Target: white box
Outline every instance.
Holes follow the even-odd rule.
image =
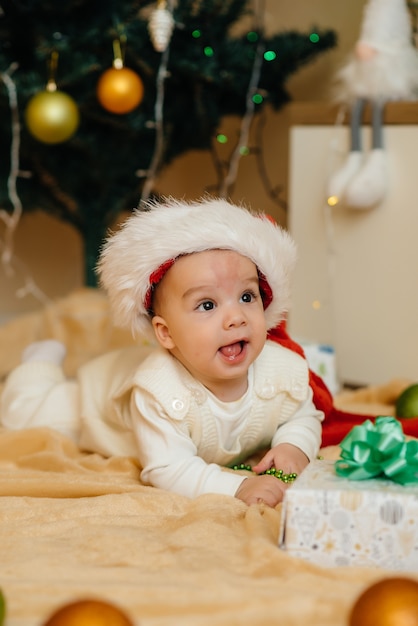
[[[336,475],[334,461],[316,460],[308,465],[296,481],[286,492],[283,505],[279,546],[290,554],[323,566],[364,566],[418,572],[418,486],[405,487],[386,479],[377,479],[354,481]]]
[[[345,126],[293,126],[290,132],[289,229],[298,246],[298,260],[292,286],[292,302],[287,327],[291,337],[302,337],[308,341],[332,345],[337,356],[337,374],[341,384],[376,385],[394,378],[416,379],[418,375],[417,325],[418,319],[418,290],[415,286],[418,261],[418,213],[416,204],[417,186],[418,125],[385,125],[384,134],[389,173],[389,191],[382,204],[370,210],[351,210],[341,206],[330,210],[326,203],[326,186],[330,176],[334,142],[339,142],[341,163],[349,150],[349,129]],[[365,152],[370,147],[370,127],[364,127],[363,131]]]

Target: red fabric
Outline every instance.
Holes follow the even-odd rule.
[[[263,304],[263,308],[266,309],[270,304],[272,302],[273,296],[272,290],[265,276],[259,270],[259,280],[260,292]]]
[[[145,296],[144,303],[144,308],[148,311],[152,309],[152,298],[153,290],[155,287],[162,279],[168,270],[174,263],[176,259],[168,259],[162,264],[150,275],[149,280],[149,287]]]
[[[345,412],[334,407],[332,395],[322,379],[310,369],[310,385],[313,391],[313,399],[316,407],[324,412],[325,416],[323,424],[322,435],[322,446],[334,445],[338,445],[341,441],[355,425],[360,424],[367,419],[373,420],[378,416],[368,414],[362,415]],[[296,342],[291,339],[286,330],[286,324],[283,322],[277,327],[269,331],[268,338],[305,357],[302,347]],[[404,432],[407,435],[418,437],[418,417],[401,420]]]

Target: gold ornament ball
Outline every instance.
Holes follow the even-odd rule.
[[[61,91],[51,91],[45,90],[38,93],[31,98],[27,106],[25,113],[26,124],[31,134],[40,141],[49,144],[55,144],[63,142],[67,140],[74,134],[78,127],[79,123],[79,113],[78,108],[74,100],[67,94]]]
[[[101,105],[110,112],[118,114],[123,114],[128,113],[135,109],[142,101],[144,92],[144,87],[141,78],[132,70],[126,67],[118,68],[112,67],[105,71],[101,76],[97,85],[97,97]]]
[[[131,619],[119,608],[108,602],[92,599],[84,599],[67,604],[63,606],[56,611],[44,622],[44,626],[133,626]]]
[[[360,596],[352,607],[348,626],[418,626],[418,581],[405,577],[394,577],[381,580],[367,588]]]

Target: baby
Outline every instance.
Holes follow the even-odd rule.
[[[319,450],[323,415],[313,404],[307,362],[295,352],[267,339],[267,331],[280,324],[289,306],[291,273],[296,259],[295,246],[288,233],[262,214],[257,215],[221,199],[204,199],[193,202],[174,201],[149,202],[144,210],[136,210],[104,244],[98,267],[101,283],[107,292],[116,324],[130,328],[134,336],[152,336],[155,346],[125,348],[96,358],[80,368],[75,380],[66,380],[60,367],[66,351],[54,340],[30,345],[23,355],[23,363],[9,375],[2,397],[1,423],[13,429],[47,424],[75,437],[81,448],[107,455],[134,455],[140,463],[142,483],[192,497],[211,492],[235,496],[250,505],[261,501],[274,508],[282,499],[288,484],[276,476],[299,474]],[[268,448],[249,476],[227,469]]]

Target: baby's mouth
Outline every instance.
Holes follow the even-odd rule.
[[[223,356],[231,360],[235,359],[237,356],[241,354],[246,344],[244,340],[237,342],[221,347],[219,351],[220,351]]]

